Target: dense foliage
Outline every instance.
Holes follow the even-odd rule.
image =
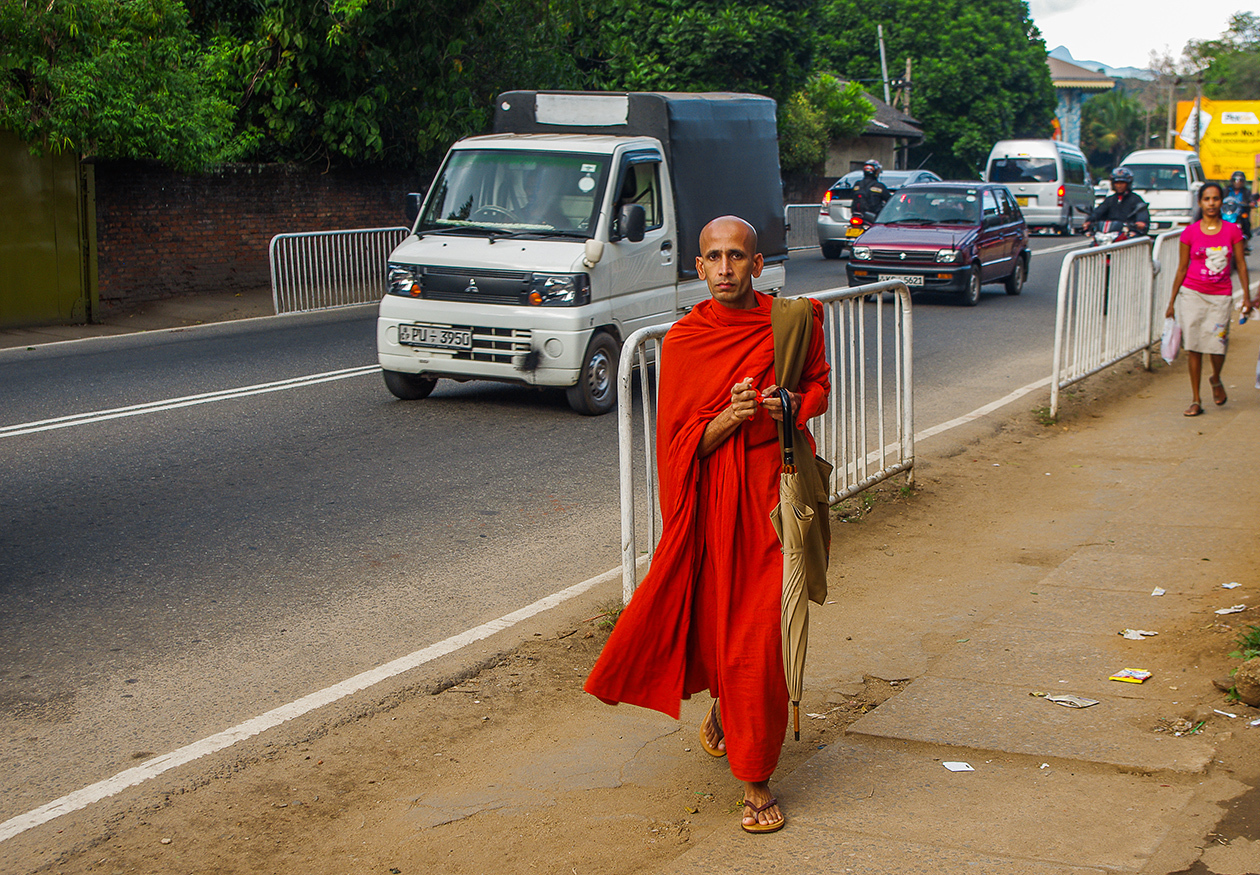
[[[1118,89],[1089,97],[1082,107],[1081,145],[1095,174],[1114,167],[1131,151],[1144,147],[1148,120],[1146,107],[1139,101]]]
[[[1186,47],[1186,56],[1192,68],[1203,70],[1204,95],[1212,99],[1225,100],[1260,100],[1260,14],[1252,12],[1239,12],[1231,17],[1228,29],[1217,40],[1193,41]]]
[[[26,139],[106,157],[152,157],[183,167],[226,159],[430,166],[454,138],[486,128],[496,93],[510,89],[729,90],[768,94],[779,101],[785,166],[816,166],[826,139],[860,130],[870,116],[859,92],[880,77],[875,25],[883,22],[893,76],[913,58],[913,112],[929,133],[918,154],[941,173],[970,176],[994,139],[1047,133],[1054,99],[1041,42],[1023,0],[757,0],[366,0],[9,0],[0,6],[0,122]]]
[[[881,77],[876,25],[883,25],[890,76],[904,71],[907,58],[913,61],[911,114],[923,124],[926,142],[912,153],[917,162],[947,177],[975,177],[995,140],[1016,136],[1049,136],[1056,97],[1049,76],[1044,43],[1029,16],[1025,0],[941,0],[932,4],[916,0],[819,0],[817,65],[855,80],[873,82]]]

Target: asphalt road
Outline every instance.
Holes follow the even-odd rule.
[[[614,567],[620,560],[615,417],[587,418],[570,413],[562,392],[444,381],[426,402],[396,402],[374,372],[25,434],[0,436],[0,821],[238,722]],[[213,326],[176,334],[110,338],[0,353],[0,427],[374,365],[374,312],[362,309]],[[1037,256],[1021,297],[988,286],[976,309],[927,295],[915,298],[916,423],[922,428],[959,415],[1049,374],[1060,250]],[[794,256],[788,268],[790,294],[844,285],[844,265],[809,250]],[[1035,239],[1035,251],[1082,241]]]

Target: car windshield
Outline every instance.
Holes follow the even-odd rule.
[[[1188,191],[1189,187],[1187,174],[1184,166],[1176,165],[1132,165],[1126,164],[1122,166],[1133,172],[1133,178],[1132,189],[1151,190],[1165,190]]]
[[[975,190],[919,190],[910,189],[899,192],[887,203],[876,219],[877,224],[915,223],[926,224],[978,224],[980,220],[980,209],[979,198]]]
[[[1005,183],[1048,183],[1057,181],[1056,160],[1052,157],[1007,157],[994,159],[990,162],[988,178],[990,182]]]
[[[419,233],[445,230],[492,231],[588,236],[598,214],[609,163],[608,156],[571,153],[482,150],[461,150],[453,152],[432,190],[416,229]]]

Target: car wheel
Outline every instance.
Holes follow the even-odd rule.
[[[1027,274],[1027,269],[1028,261],[1026,256],[1021,255],[1016,261],[1014,269],[1004,282],[1005,290],[1008,295],[1015,296],[1021,293]]]
[[[388,370],[382,370],[385,385],[393,395],[402,400],[420,400],[429,396],[437,384],[437,379],[424,377],[417,374],[413,374]]]
[[[981,275],[979,265],[973,264],[969,273],[968,278],[967,285],[963,293],[961,302],[965,306],[974,307],[979,303],[981,287]]]
[[[841,258],[843,253],[843,245],[831,242],[821,243],[821,251],[824,258],[833,260]]]
[[[596,332],[589,342],[580,371],[577,383],[566,390],[566,397],[571,408],[578,413],[589,416],[602,415],[612,410],[616,403],[617,393],[617,369],[620,350],[617,343],[612,336],[604,332]]]

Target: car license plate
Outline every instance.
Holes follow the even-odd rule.
[[[398,343],[405,345],[444,349],[467,350],[472,348],[472,335],[471,328],[466,327],[425,324],[399,324],[398,329]]]
[[[907,275],[885,274],[880,274],[878,278],[879,282],[894,281],[902,281],[908,286],[922,286],[924,283],[924,277],[920,275]]]
[[[1027,196],[1017,196],[1016,200],[1019,206],[1023,207],[1028,206],[1032,199],[1031,197]]]
[[[863,232],[864,229],[860,227],[851,226],[846,229],[846,236],[851,238],[860,236]]]

